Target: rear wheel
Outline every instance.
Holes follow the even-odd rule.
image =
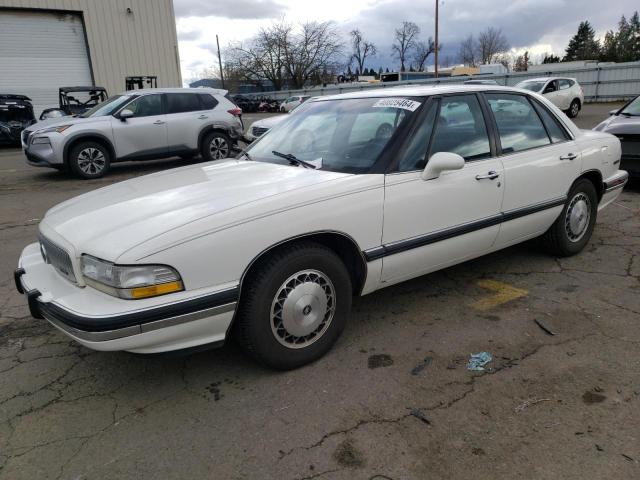
[[[597,214],[598,197],[593,183],[586,179],[580,179],[573,186],[569,194],[568,199],[561,214],[548,231],[542,237],[543,242],[551,253],[558,256],[569,256],[580,253],[589,241],[594,230]]]
[[[207,161],[220,160],[230,157],[232,153],[232,147],[230,139],[226,134],[218,131],[208,133],[203,140],[201,150],[202,157]]]
[[[571,104],[569,110],[567,111],[567,115],[571,118],[576,118],[580,110],[580,102],[578,99],[574,99]]]
[[[86,141],[76,145],[69,151],[68,164],[70,170],[74,175],[84,179],[92,179],[99,178],[106,174],[110,167],[110,155],[108,149],[98,142]]]
[[[245,282],[235,327],[235,333],[243,349],[258,361],[272,368],[285,370],[299,367],[314,361],[322,356],[331,348],[345,327],[351,307],[352,293],[349,273],[340,258],[330,249],[312,242],[304,242],[279,250],[261,263]]]

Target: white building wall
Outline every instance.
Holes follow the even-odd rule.
[[[0,0],[0,10],[6,7],[28,9],[42,9],[56,11],[69,11],[81,13],[84,22],[91,64],[95,85],[104,86],[111,95],[125,90],[125,77],[135,75],[158,75],[158,87],[178,87],[182,86],[175,19],[172,0]]]

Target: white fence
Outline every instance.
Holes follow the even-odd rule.
[[[640,62],[629,62],[609,65],[561,70],[556,70],[552,72],[537,71],[533,72],[511,73],[503,75],[475,75],[473,79],[493,79],[501,85],[512,86],[525,79],[530,78],[549,76],[565,76],[577,79],[584,91],[586,101],[593,102],[601,102],[625,100],[640,94]],[[257,93],[257,95],[263,95],[282,100],[293,95],[321,96],[375,88],[384,88],[405,85],[459,84],[472,77],[466,76],[455,76],[436,79],[400,81],[365,85],[340,84],[328,86],[324,88],[313,88],[298,90],[287,90]]]

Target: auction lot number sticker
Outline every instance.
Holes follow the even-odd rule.
[[[400,98],[385,98],[377,101],[372,107],[375,108],[399,108],[411,111],[415,111],[422,103],[408,99]]]

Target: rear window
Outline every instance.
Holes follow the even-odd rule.
[[[215,108],[218,103],[218,102],[212,95],[208,94],[198,94],[199,97],[201,102],[204,109],[210,110],[214,108]]]
[[[202,108],[198,95],[190,93],[167,93],[168,113],[171,114],[201,110]]]

